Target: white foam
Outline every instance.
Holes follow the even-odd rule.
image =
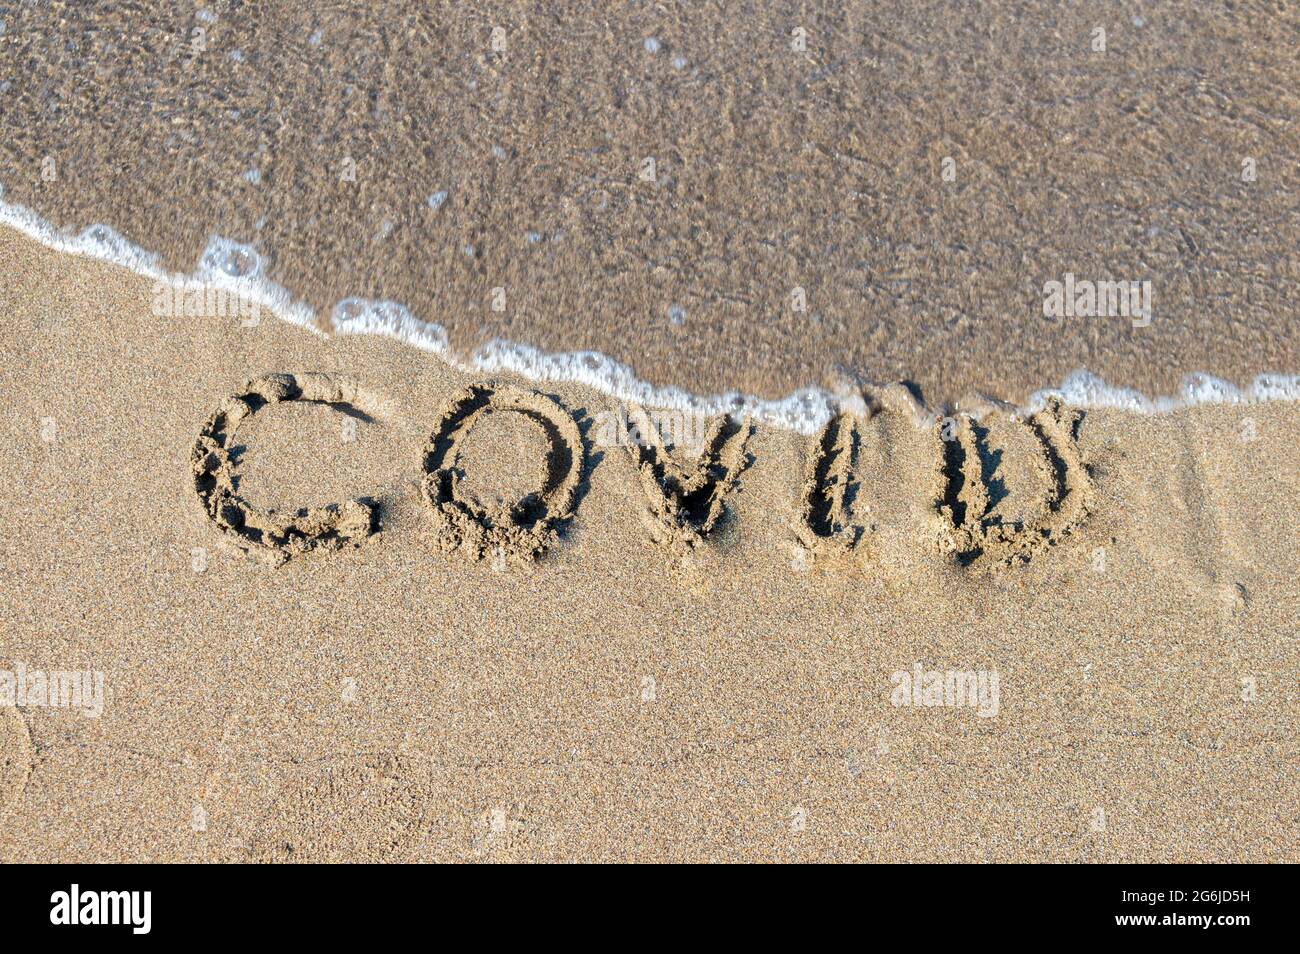
[[[209,242],[194,272],[188,275],[168,272],[161,267],[159,256],[131,242],[111,227],[103,224],[92,225],[79,232],[57,228],[26,207],[3,201],[4,188],[0,186],[0,225],[6,225],[56,251],[109,262],[126,268],[138,274],[178,288],[215,287],[236,293],[291,323],[315,330],[315,315],[310,307],[294,300],[287,290],[265,277],[265,260],[252,246],[215,236]]]
[[[213,235],[201,257],[195,272],[188,276],[162,275],[162,279],[174,284],[189,285],[197,282],[227,290],[255,303],[282,319],[317,332],[315,311],[305,304],[294,300],[288,291],[267,278],[265,258],[250,245]]]
[[[828,421],[838,409],[839,400],[827,392],[812,388],[800,390],[782,399],[766,400],[737,392],[708,396],[695,395],[676,387],[656,387],[641,379],[626,365],[596,351],[547,353],[528,345],[497,339],[478,349],[469,362],[469,369],[492,372],[512,372],[535,381],[579,382],[588,385],[619,400],[636,403],[655,408],[666,408],[700,414],[733,413],[803,433],[813,433]]]
[[[449,338],[442,325],[422,321],[413,316],[406,307],[392,301],[374,301],[357,298],[347,298],[335,305],[331,318],[331,328],[338,334],[377,334],[394,338],[443,357],[449,354]]]
[[[1245,404],[1263,401],[1300,401],[1300,375],[1260,374],[1244,389],[1209,374],[1193,373],[1185,377],[1177,395],[1151,398],[1133,389],[1109,385],[1104,379],[1084,369],[1079,369],[1067,376],[1060,387],[1035,392],[1026,404],[1025,411],[1039,410],[1049,398],[1057,398],[1067,405],[1084,408],[1111,408],[1143,413],[1161,413],[1201,404]]]
[[[511,372],[538,382],[579,382],[621,401],[700,414],[731,413],[804,434],[816,433],[839,410],[858,411],[862,406],[862,394],[847,388],[840,394],[817,388],[804,388],[778,400],[768,400],[736,392],[700,396],[676,387],[657,387],[639,378],[630,367],[596,351],[548,353],[527,345],[498,339],[486,344],[464,361],[452,354],[445,327],[419,319],[400,303],[348,297],[333,307],[330,326],[336,334],[374,334],[394,338],[436,356],[464,372]],[[159,256],[134,244],[107,225],[93,225],[79,232],[58,229],[26,207],[5,202],[0,185],[0,222],[57,251],[112,262],[136,273],[184,289],[202,286],[222,288],[253,302],[287,322],[320,334],[314,310],[268,278],[266,260],[253,246],[213,235],[192,274],[167,273],[159,264]],[[1300,401],[1300,375],[1261,374],[1245,389],[1207,374],[1188,375],[1176,396],[1149,397],[1133,389],[1113,385],[1082,368],[1068,375],[1059,387],[1036,391],[1021,411],[1039,410],[1051,397],[1084,409],[1118,409],[1139,413],[1159,413],[1199,404],[1239,404],[1263,401]]]

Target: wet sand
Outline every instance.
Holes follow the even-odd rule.
[[[802,386],[911,380],[932,404],[978,392],[1016,402],[1081,367],[1150,395],[1175,393],[1184,374],[1204,371],[1243,385],[1259,373],[1299,370],[1297,272],[1300,18],[1276,4],[1087,4],[1064,11],[1019,1],[963,7],[910,1],[861,8],[763,2],[672,11],[652,4],[422,4],[330,4],[310,12],[215,4],[195,11],[16,6],[0,36],[0,181],[7,197],[68,228],[106,222],[177,270],[190,271],[211,233],[252,244],[272,261],[271,277],[325,314],[344,296],[393,299],[446,328],[462,354],[498,336],[553,351],[598,349],[653,383],[708,393],[737,389],[776,398]],[[1127,317],[1043,318],[1044,285],[1069,273],[1084,281],[1152,282],[1152,324],[1136,329]]]

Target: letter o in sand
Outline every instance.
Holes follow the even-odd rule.
[[[313,508],[302,508],[292,513],[254,507],[236,492],[238,477],[232,450],[240,423],[270,404],[289,401],[303,401],[349,406],[355,403],[358,389],[350,382],[319,373],[271,374],[251,381],[242,392],[227,400],[206,422],[192,450],[192,471],[195,489],[210,519],[246,551],[266,553],[278,563],[294,555],[318,549],[334,550],[357,545],[374,531],[374,505],[359,499]]]
[[[573,417],[553,399],[541,393],[505,386],[474,385],[453,397],[426,446],[424,461],[425,476],[422,491],[437,528],[440,546],[448,553],[460,549],[475,559],[516,557],[535,558],[556,540],[560,526],[573,515],[585,466],[585,450],[580,431]],[[462,472],[459,466],[464,440],[475,425],[490,413],[511,412],[520,414],[540,428],[549,444],[543,486],[517,501],[489,511],[460,491]]]

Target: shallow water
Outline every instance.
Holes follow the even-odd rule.
[[[861,384],[907,379],[934,406],[978,392],[1022,404],[1056,383],[1076,403],[1157,409],[1181,402],[1293,395],[1300,356],[1295,285],[1300,216],[1294,202],[1300,102],[1294,56],[1300,20],[1271,8],[1212,11],[1177,3],[1134,20],[1120,4],[1090,6],[1087,16],[1006,2],[962,12],[914,2],[808,12],[792,2],[685,12],[568,3],[520,18],[515,8],[336,4],[323,11],[116,11],[15,8],[0,39],[0,172],[7,219],[49,242],[112,258],[145,272],[238,283],[299,324],[392,334],[467,366],[590,382],[612,394],[657,405],[742,410],[807,431]],[[1070,274],[1084,281],[1151,281],[1153,320],[1142,328],[1125,316],[1044,318],[1045,285]],[[112,227],[76,240],[56,236],[94,222]],[[1095,49],[1097,23],[1108,25],[1104,51]]]

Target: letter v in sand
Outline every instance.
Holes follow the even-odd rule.
[[[688,549],[698,546],[716,527],[727,511],[727,498],[736,486],[740,475],[749,462],[745,447],[753,428],[748,420],[738,421],[728,415],[720,415],[709,422],[702,453],[689,471],[675,460],[663,443],[659,431],[642,408],[632,405],[629,415],[641,435],[641,440],[631,445],[629,450],[640,475],[649,503],[647,524],[655,541],[675,549]]]

